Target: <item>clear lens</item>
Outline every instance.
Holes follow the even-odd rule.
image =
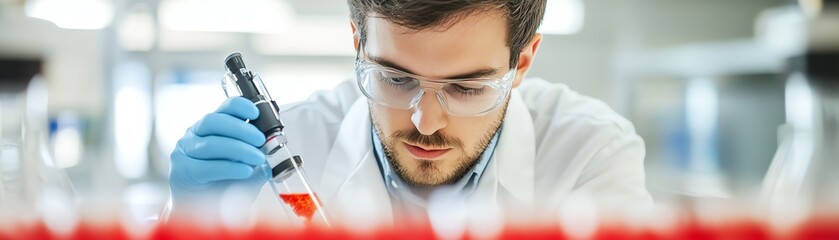
[[[445,98],[445,102],[449,111],[461,115],[470,115],[479,114],[490,110],[494,108],[504,95],[502,90],[485,85],[481,87],[473,87],[465,88],[453,83],[448,83],[443,87],[442,91]]]
[[[419,80],[408,76],[398,75],[400,74],[384,71],[370,71],[367,78],[371,83],[371,92],[381,101],[399,108],[410,108],[413,99],[422,89]]]
[[[485,113],[495,108],[507,95],[509,84],[499,84],[499,81],[485,80],[472,81],[466,80],[446,82],[426,81],[420,80],[413,76],[383,68],[370,67],[366,68],[361,67],[357,70],[359,85],[362,91],[368,98],[379,104],[394,108],[407,109],[414,107],[415,99],[421,94],[435,91],[444,108],[452,115],[477,115]]]

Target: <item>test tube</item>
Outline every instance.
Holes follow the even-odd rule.
[[[321,224],[328,227],[329,223],[321,201],[317,196],[304,171],[302,158],[291,153],[287,146],[288,142],[280,122],[279,127],[268,128],[266,134],[266,141],[260,149],[266,154],[268,166],[271,170],[271,179],[269,183],[274,193],[292,224],[297,225],[310,226],[314,224]],[[261,79],[257,74],[251,72],[247,75],[239,77],[229,72],[224,75],[221,83],[227,97],[236,96],[251,98],[255,96],[245,96],[240,88],[240,78],[248,77],[255,92],[259,95],[258,99],[263,99],[262,104],[272,102],[271,108],[260,108],[260,111],[271,111],[271,113],[260,113],[260,117],[272,117],[279,120],[278,107],[274,104]],[[256,123],[251,121],[252,125]]]
[[[267,162],[271,167],[272,177],[269,183],[275,194],[281,203],[286,214],[295,225],[301,225],[310,226],[315,223],[329,225],[322,203],[313,189],[302,166],[303,160],[298,156],[293,156],[286,146],[274,147],[273,153],[268,154]],[[277,135],[270,136],[266,146],[271,147],[273,140],[278,139],[276,142],[282,142],[285,137],[280,131]]]

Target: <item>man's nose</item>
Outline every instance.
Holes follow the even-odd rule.
[[[414,109],[411,119],[417,130],[424,135],[431,135],[441,129],[446,127],[448,119],[447,113],[446,113],[433,91],[427,91],[421,98],[419,102]]]

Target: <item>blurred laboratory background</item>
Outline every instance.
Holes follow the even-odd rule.
[[[5,194],[36,194],[14,187],[14,181],[52,169],[56,179],[40,179],[46,185],[71,186],[52,194],[94,202],[122,201],[137,218],[155,216],[168,198],[167,180],[169,153],[189,126],[224,100],[220,82],[224,69],[222,61],[230,52],[241,52],[255,71],[260,72],[275,100],[285,103],[302,100],[315,91],[328,89],[352,76],[354,56],[346,1],[333,0],[0,0],[0,123],[3,145],[2,177]],[[530,75],[566,85],[584,94],[600,99],[631,120],[646,143],[647,185],[657,202],[679,199],[751,199],[758,195],[784,136],[789,135],[789,93],[802,94],[787,87],[790,78],[789,47],[803,40],[787,37],[806,35],[801,21],[818,11],[820,5],[788,0],[550,0],[540,32],[545,35]],[[40,160],[33,168],[11,161],[22,156]]]

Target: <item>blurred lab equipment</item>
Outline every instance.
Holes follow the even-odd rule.
[[[0,63],[0,87],[0,108],[4,109],[0,115],[0,221],[13,220],[26,223],[37,221],[42,221],[50,231],[65,235],[74,228],[78,218],[76,210],[77,200],[73,186],[63,169],[57,166],[48,150],[47,86],[45,82],[39,75],[41,62],[37,60],[3,59]]]
[[[299,155],[295,155],[287,148],[288,140],[283,130],[285,127],[280,118],[279,107],[267,91],[261,78],[255,73],[247,69],[240,53],[232,53],[225,60],[227,71],[222,81],[222,86],[227,97],[240,96],[246,98],[254,103],[259,111],[259,117],[249,122],[265,134],[266,140],[260,149],[267,155],[267,163],[271,169],[271,179],[269,183],[282,204],[288,217],[296,216],[300,218],[291,222],[309,224],[316,222],[329,225],[326,214],[322,204],[306,175],[302,166],[303,162]]]
[[[839,30],[839,1],[827,0],[823,1],[801,1],[802,11],[783,15],[779,14],[767,19],[769,31],[790,33],[796,31],[801,34],[766,34],[767,38],[766,42],[787,43],[774,45],[774,50],[788,58],[789,76],[786,87],[786,104],[787,124],[779,129],[782,140],[765,178],[762,199],[769,218],[774,223],[787,225],[794,224],[808,216],[830,216],[839,213],[839,176],[835,172],[839,167],[839,94]]]

